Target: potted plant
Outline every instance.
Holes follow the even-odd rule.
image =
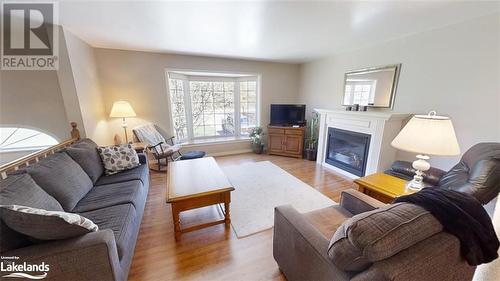
[[[252,148],[253,152],[257,154],[262,154],[264,146],[263,142],[262,141],[263,132],[263,128],[258,126],[252,129],[249,136],[250,136],[251,140]]]
[[[312,117],[309,121],[307,125],[306,146],[305,153],[305,157],[307,160],[314,161],[316,160],[317,151],[318,131],[318,122],[319,116],[317,112],[313,111],[312,113]]]

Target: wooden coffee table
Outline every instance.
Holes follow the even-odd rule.
[[[384,173],[381,172],[373,174],[354,180],[354,181],[359,187],[359,191],[368,195],[382,202],[386,203],[390,203],[396,198],[400,196],[410,194],[416,191],[406,189],[407,181]]]
[[[199,159],[176,161],[170,163],[168,167],[167,180],[167,195],[166,202],[171,204],[173,221],[175,232],[175,238],[177,241],[182,233],[188,232],[223,223],[229,226],[230,222],[230,192],[234,190],[233,186],[226,177],[212,156]],[[223,203],[225,208],[223,209],[224,219],[218,221],[210,222],[182,229],[179,215],[180,212]]]

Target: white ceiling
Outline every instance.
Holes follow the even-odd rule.
[[[279,2],[260,1],[244,2],[211,2],[117,1],[64,1],[59,4],[59,22],[75,34],[95,47],[203,55],[290,62],[302,62],[352,49],[357,49],[380,42],[460,22],[491,13],[500,12],[500,2],[471,2],[444,1],[338,2],[323,1]]]

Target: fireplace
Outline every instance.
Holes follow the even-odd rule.
[[[357,176],[363,176],[365,175],[371,135],[367,134],[334,128],[328,128],[327,150],[326,148],[325,162]]]

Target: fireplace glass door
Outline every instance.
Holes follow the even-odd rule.
[[[328,138],[326,158],[325,162],[350,173],[359,176],[364,176],[365,173],[371,135],[355,132],[334,128],[328,128]]]

